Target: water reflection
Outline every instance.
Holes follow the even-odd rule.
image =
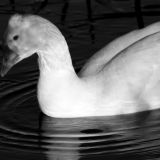
[[[47,155],[48,159],[69,159],[73,160],[84,159],[89,159],[95,157],[103,159],[109,158],[110,159],[124,159],[128,157],[131,159],[145,159],[156,155],[156,153],[160,148],[159,146],[160,142],[158,114],[159,110],[155,111],[148,111],[136,114],[122,116],[102,117],[79,118],[65,119],[61,119],[48,117],[43,115],[42,121],[40,141],[41,148],[43,152]]]
[[[35,159],[44,160],[80,160],[78,159],[91,160],[98,159],[103,160],[110,159],[108,160],[135,159],[145,160],[148,159],[155,159],[160,156],[159,149],[160,151],[160,117],[160,110],[148,111],[135,114],[103,117],[73,118],[69,119],[65,118],[61,119],[57,118],[53,118],[43,115],[40,111],[36,96],[36,86],[37,80],[35,78],[28,80],[18,81],[2,79],[0,83],[0,155],[6,154],[3,158],[3,160],[9,160],[8,156],[13,154],[12,159],[19,160],[15,155],[20,155],[20,159],[29,160],[29,158],[33,160],[35,155]]]

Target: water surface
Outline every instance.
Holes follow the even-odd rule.
[[[40,112],[36,96],[36,84],[37,80],[34,79],[29,81],[17,81],[4,79],[6,80],[1,80],[0,86],[1,90],[0,106],[0,153],[4,160],[13,159],[20,159],[22,158],[27,160],[34,159],[47,159],[52,160],[56,159],[65,160],[94,159],[98,158],[103,159],[125,159],[129,156],[129,159],[155,159],[159,156],[160,144],[160,110],[146,111],[134,114],[124,115],[97,117],[75,118],[52,118],[45,115]]]
[[[67,119],[61,119],[48,117],[41,113],[36,95],[36,87],[39,74],[37,63],[37,56],[34,55],[13,67],[6,77],[0,79],[0,159],[7,160],[74,160],[107,160],[124,160],[128,159],[133,160],[137,159],[142,160],[157,160],[160,156],[160,117],[160,110],[148,111],[134,114],[103,117],[77,118]],[[117,11],[111,9],[99,4],[96,2],[92,3],[92,12],[93,20],[89,19],[87,15],[86,1],[82,0],[79,3],[71,2],[67,10],[62,3],[49,1],[49,5],[42,10],[39,14],[49,19],[57,25],[64,35],[68,43],[73,61],[74,67],[78,71],[90,56],[113,39],[132,30],[137,28],[137,22],[133,13],[134,11],[133,2],[122,0],[116,3],[117,7],[125,12],[127,16],[118,16]],[[0,4],[0,14],[1,28],[0,32],[1,38],[4,31],[10,14],[22,10],[26,13],[32,13],[31,2],[27,1],[17,1],[17,5],[14,12],[10,7],[7,0]],[[143,11],[159,10],[153,2],[147,0],[142,3]],[[143,17],[145,25],[152,23],[159,20],[159,15],[147,14]],[[115,15],[109,14],[115,12]],[[155,3],[160,2],[156,0]],[[2,54],[0,54],[1,61]]]

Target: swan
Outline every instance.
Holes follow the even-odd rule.
[[[160,92],[160,56],[159,52],[160,48],[160,33],[157,28],[157,32],[150,29],[150,34],[144,33],[140,36],[137,35],[137,41],[134,40],[126,45],[120,46],[118,50],[109,55],[105,62],[101,62],[102,66],[96,68],[95,72],[85,76],[88,71],[86,70],[85,74],[81,73],[79,77],[75,72],[72,63],[67,43],[64,37],[56,26],[46,19],[35,15],[22,15],[16,14],[9,19],[8,26],[5,36],[5,47],[7,51],[4,55],[1,72],[1,76],[4,76],[12,66],[35,53],[38,53],[38,61],[40,73],[37,89],[37,95],[40,107],[43,113],[51,117],[64,118],[71,118],[97,116],[110,116],[122,114],[128,114],[148,110],[157,109],[160,105],[160,100],[159,96]],[[103,52],[101,56],[105,57]],[[93,68],[87,64],[89,68]]]

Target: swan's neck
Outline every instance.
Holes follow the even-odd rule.
[[[38,97],[42,111],[48,115],[54,117],[67,117],[82,116],[91,111],[87,111],[87,107],[80,104],[87,104],[86,99],[88,102],[90,95],[89,96],[88,93],[88,89],[86,89],[86,83],[76,75],[76,74],[73,67],[68,49],[64,49],[59,47],[55,49],[51,47],[51,48],[46,51],[48,53],[39,53],[39,60],[40,76],[38,86]]]
[[[45,73],[52,72],[64,71],[68,71],[69,70],[74,71],[71,58],[67,44],[65,42],[61,42],[61,44],[56,45],[48,44],[49,46],[44,49],[45,50],[40,50],[38,53],[39,59],[39,63],[40,73],[45,72]]]

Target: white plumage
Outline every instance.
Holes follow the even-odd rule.
[[[66,43],[65,39],[57,27],[47,20],[38,16],[32,15],[13,15],[9,21],[8,32],[6,35],[6,42],[11,51],[9,58],[3,61],[3,65],[1,73],[2,76],[15,64],[21,60],[28,57],[36,52],[39,56],[39,60],[40,75],[38,83],[38,100],[42,111],[47,115],[53,117],[66,118],[93,116],[106,116],[132,113],[150,109],[155,109],[160,107],[160,36],[159,29],[160,24],[156,23],[144,29],[131,32],[115,40],[94,55],[83,67],[78,76],[74,71],[67,43]],[[12,62],[14,55],[16,55],[16,61]],[[15,34],[19,38],[14,39]]]

